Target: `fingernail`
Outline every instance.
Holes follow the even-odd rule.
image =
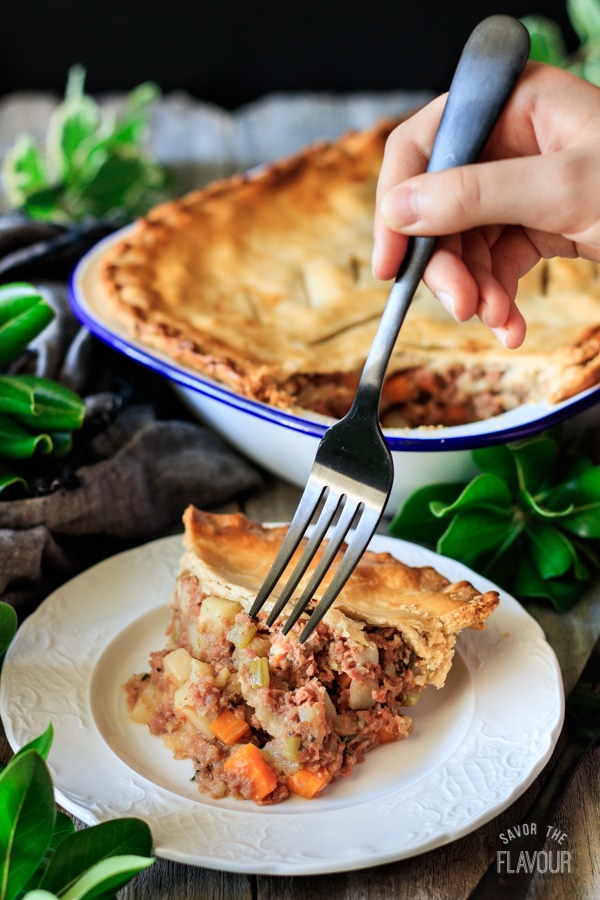
[[[419,219],[418,202],[418,196],[415,188],[407,186],[399,186],[388,191],[381,200],[381,212],[386,223],[393,228],[399,228],[416,223]]]
[[[490,330],[495,336],[499,341],[505,349],[510,349],[508,345],[508,337],[509,337],[507,329],[500,327],[498,328],[491,328]]]
[[[437,299],[445,310],[451,317],[456,318],[455,309],[455,305],[454,300],[452,296],[446,292],[437,292],[436,295]]]
[[[372,273],[374,277],[377,277],[376,271],[378,255],[378,247],[374,244],[372,252],[372,258],[371,263]]]

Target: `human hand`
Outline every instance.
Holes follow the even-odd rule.
[[[600,89],[558,68],[529,62],[477,164],[424,174],[446,98],[441,95],[394,130],[388,139],[378,182],[374,228],[373,273],[383,280],[396,277],[410,235],[440,235],[436,250],[426,270],[423,280],[452,316],[462,322],[477,314],[507,348],[514,349],[524,341],[526,324],[515,302],[518,280],[543,257],[579,257],[600,261]]]

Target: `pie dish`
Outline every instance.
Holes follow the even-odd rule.
[[[110,313],[142,344],[246,397],[283,410],[306,410],[336,419],[347,410],[390,287],[370,274],[371,235],[375,186],[390,121],[368,130],[346,134],[336,141],[319,144],[255,172],[221,181],[155,208],[109,248],[102,261],[99,279]],[[390,362],[382,400],[382,421],[385,427],[451,426],[491,418],[525,403],[559,403],[600,382],[600,266],[585,260],[543,260],[520,283],[518,302],[529,324],[524,347],[509,352],[476,320],[460,324],[451,319],[422,284],[411,306]]]
[[[214,515],[189,507],[185,514],[185,547],[171,603],[167,647],[150,654],[150,671],[134,674],[125,685],[132,718],[161,738],[177,759],[193,760],[193,778],[200,792],[214,798],[233,797],[271,806],[295,794],[310,800],[339,778],[348,775],[374,748],[408,737],[413,725],[406,708],[414,706],[426,686],[443,687],[452,664],[457,633],[466,628],[481,628],[500,600],[496,590],[480,592],[466,579],[453,583],[431,566],[411,567],[387,553],[367,552],[332,607],[307,641],[299,643],[300,621],[284,636],[281,619],[268,629],[264,621],[276,597],[272,597],[255,620],[247,614],[287,529],[263,526],[240,515]],[[295,593],[299,592],[318,562],[316,558]]]

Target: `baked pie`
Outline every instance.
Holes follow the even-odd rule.
[[[113,315],[144,343],[248,397],[289,410],[304,409],[339,418],[348,408],[390,288],[372,277],[370,263],[375,188],[390,121],[365,131],[346,134],[337,141],[319,144],[249,175],[237,175],[156,207],[106,253],[101,272],[102,291]],[[422,284],[409,311],[390,362],[382,400],[382,422],[388,426],[451,425],[488,418],[526,402],[558,402],[600,382],[600,267],[588,261],[556,259],[539,263],[521,282],[517,300],[529,324],[524,347],[508,352],[478,320],[456,324]]]
[[[380,744],[397,741],[410,735],[412,724],[406,708],[414,704],[426,686],[442,687],[452,663],[457,633],[466,628],[481,628],[500,600],[496,591],[479,592],[466,580],[453,584],[431,567],[409,567],[387,553],[367,552],[332,607],[307,641],[299,643],[300,622],[284,637],[280,622],[268,629],[264,623],[274,597],[254,621],[247,614],[287,529],[261,526],[239,514],[217,516],[189,507],[185,514],[184,551],[171,603],[167,647],[151,654],[149,671],[132,676],[126,687],[132,718],[163,739],[176,758],[193,760],[194,778],[200,792],[216,798],[230,796],[267,804],[279,803],[293,793],[311,799],[338,777],[350,775],[354,765]]]

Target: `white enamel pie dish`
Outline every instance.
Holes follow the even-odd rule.
[[[72,307],[79,320],[96,336],[127,356],[165,376],[197,417],[208,424],[231,444],[264,469],[299,487],[304,487],[309,475],[319,441],[332,421],[313,412],[300,413],[285,411],[245,397],[137,341],[108,311],[99,288],[98,272],[103,256],[114,241],[119,240],[123,235],[119,231],[100,242],[81,259],[72,276],[70,290]],[[548,403],[524,404],[510,411],[483,421],[454,427],[387,429],[385,434],[393,455],[395,476],[387,512],[394,513],[412,492],[420,487],[437,482],[466,481],[476,472],[470,453],[475,448],[523,439],[562,422],[582,423],[598,417],[597,405],[600,400],[600,386],[596,386],[554,405]]]

